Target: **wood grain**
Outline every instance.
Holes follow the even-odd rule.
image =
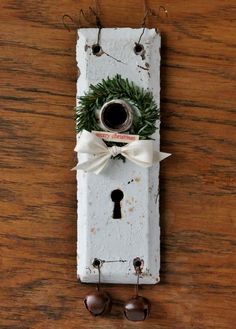
[[[80,328],[129,329],[137,326],[123,319],[121,303],[133,294],[133,286],[111,285],[105,287],[115,300],[113,311],[107,318],[93,319],[83,308],[83,296],[94,287],[80,284],[76,280],[76,188],[75,174],[69,170],[75,163],[74,146],[75,136],[73,114],[76,92],[75,31],[68,33],[61,23],[61,15],[68,13],[75,17],[81,7],[85,9],[94,3],[87,1],[66,0],[58,2],[51,0],[2,0],[0,14],[1,36],[0,64],[1,72],[0,86],[1,112],[0,125],[1,179],[0,192],[1,220],[0,239],[1,253],[0,283],[1,287],[0,304],[0,329],[71,329]],[[236,5],[234,0],[196,1],[175,0],[168,3],[159,2],[168,8],[169,18],[159,20],[158,26],[162,32],[162,121],[161,140],[163,150],[173,153],[172,158],[162,164],[161,180],[162,273],[160,285],[143,287],[142,293],[153,302],[151,318],[138,327],[150,329],[234,329],[236,320],[236,220],[235,200],[236,192],[236,120],[235,103],[236,43],[235,39]],[[139,27],[143,17],[143,5],[142,1],[126,0],[115,1],[101,0],[101,16],[104,26],[124,26]],[[149,0],[150,7],[158,8],[159,3]],[[148,26],[156,26],[156,21],[150,17]]]

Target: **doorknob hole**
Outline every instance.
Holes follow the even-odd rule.
[[[119,99],[115,99],[113,100],[108,102],[103,105],[100,112],[100,120],[102,125],[105,129],[105,130],[117,132],[121,132],[126,131],[131,127],[133,120],[132,108],[130,106],[126,101]]]

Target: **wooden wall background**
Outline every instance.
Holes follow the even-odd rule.
[[[1,251],[0,286],[0,329],[93,329],[137,328],[137,324],[130,323],[123,319],[120,303],[132,295],[133,286],[111,286],[105,287],[117,301],[111,315],[102,319],[94,319],[83,308],[83,297],[92,287],[79,284],[76,279],[76,190],[75,173],[68,170],[76,163],[73,150],[75,138],[73,112],[76,91],[75,32],[66,32],[61,23],[61,16],[65,13],[75,16],[81,7],[85,9],[93,2],[72,0],[1,0],[0,23],[1,38],[0,59],[1,72],[0,87],[1,110],[0,125],[0,193],[1,217],[0,240]],[[236,114],[235,110],[236,4],[234,0],[178,0],[159,2],[149,0],[149,6],[158,9],[159,5],[165,5],[169,12],[169,18],[160,20],[158,25],[162,32],[162,121],[161,140],[163,150],[173,153],[172,157],[161,165],[161,202],[162,262],[161,283],[154,287],[143,287],[143,294],[152,300],[153,307],[150,320],[140,324],[138,328],[155,329],[234,329],[236,321],[236,208]],[[117,1],[101,0],[101,20],[106,27],[124,26],[139,27],[143,17],[143,2],[135,0],[121,0]],[[150,18],[150,27],[157,23]]]

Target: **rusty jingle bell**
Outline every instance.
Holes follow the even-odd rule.
[[[100,281],[101,281],[100,277],[101,273],[101,269],[100,268],[102,263],[101,260],[95,258],[93,262],[93,266],[98,270],[99,277],[98,278],[97,291],[89,294],[85,297],[84,302],[85,305],[88,311],[94,316],[99,316],[104,315],[110,312],[111,310],[112,305],[112,301],[108,293],[100,290]]]
[[[88,311],[94,316],[98,316],[106,314],[110,312],[112,306],[112,302],[110,297],[106,292],[97,290],[97,292],[89,294],[85,297],[84,302],[85,305]]]
[[[139,279],[142,272],[142,266],[143,266],[142,262],[139,258],[135,258],[133,263],[136,273],[137,276],[136,293],[133,297],[126,302],[124,306],[124,314],[126,318],[130,321],[143,321],[149,316],[151,307],[151,304],[147,298],[138,295],[139,287]]]
[[[148,299],[145,298],[141,296],[135,295],[137,296],[133,296],[130,300],[129,299],[126,303],[124,307],[124,314],[126,318],[130,321],[143,321],[149,316],[150,312],[151,305]]]

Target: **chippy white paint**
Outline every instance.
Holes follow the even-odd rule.
[[[77,171],[78,194],[78,222],[77,269],[78,276],[82,282],[97,282],[98,272],[92,265],[94,258],[112,262],[105,262],[101,269],[101,281],[109,283],[136,283],[137,278],[133,266],[133,259],[139,257],[144,261],[143,273],[140,283],[145,284],[154,284],[159,281],[160,253],[159,204],[159,164],[155,164],[151,169],[142,168],[129,161],[116,160],[110,160],[109,166],[101,174],[97,175],[81,171]],[[135,54],[133,49],[141,34],[143,29],[119,28],[114,29],[106,28],[101,30],[100,44],[104,52],[100,57],[92,54],[92,46],[97,43],[98,29],[82,29],[78,30],[77,55],[77,61],[80,74],[77,83],[77,97],[83,95],[88,89],[90,84],[95,84],[108,77],[114,77],[117,73],[147,90],[151,90],[159,106],[160,78],[160,34],[154,29],[145,29],[141,42],[146,50],[143,57]],[[111,199],[111,192],[117,188],[123,191],[124,197],[121,203],[122,219],[112,219],[114,204]],[[159,129],[153,136],[156,142],[154,147],[159,152]],[[80,162],[87,160],[87,155],[80,156]],[[158,129],[160,122],[156,122]]]

